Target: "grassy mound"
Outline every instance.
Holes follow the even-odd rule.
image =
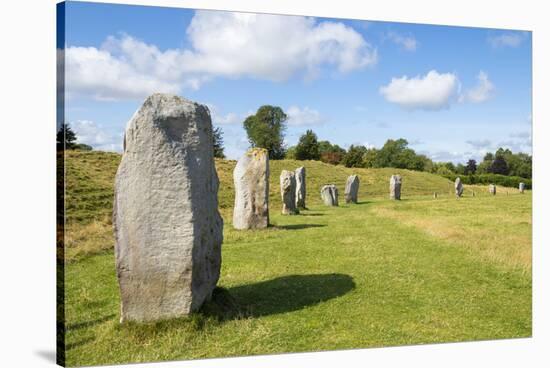
[[[65,298],[67,365],[88,365],[355,348],[531,336],[531,214],[532,198],[530,190],[523,195],[509,188],[498,188],[496,196],[489,195],[486,186],[466,186],[465,197],[458,200],[452,195],[453,184],[444,178],[426,173],[391,169],[351,169],[309,161],[272,161],[270,189],[271,228],[255,231],[236,231],[230,224],[233,195],[232,173],[235,161],[217,160],[216,164],[220,180],[220,207],[225,220],[221,277],[212,300],[198,312],[188,317],[148,324],[119,324],[119,293],[115,274],[111,217],[114,177],[121,155],[101,152],[67,152],[66,169],[67,175],[66,190],[67,206]],[[304,165],[307,170],[308,208],[298,216],[280,215],[279,172]],[[345,179],[353,172],[361,177],[360,204],[328,207],[321,205],[319,190],[324,183],[335,183],[343,193]],[[387,200],[389,176],[394,173],[403,175],[403,201]]]

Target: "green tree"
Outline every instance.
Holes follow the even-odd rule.
[[[343,159],[347,151],[336,144],[332,144],[328,141],[319,141],[319,148],[320,158],[322,162],[328,163],[336,165],[340,163]]]
[[[283,159],[285,154],[284,144],[284,133],[286,129],[286,124],[287,116],[280,107],[265,105],[259,108],[255,114],[247,117],[243,124],[247,134],[250,143],[252,147],[258,147],[268,149],[268,154],[270,159]]]
[[[423,155],[417,155],[415,151],[408,147],[408,140],[401,138],[396,140],[388,139],[383,147],[377,151],[376,158],[374,161],[374,167],[386,167],[401,168],[422,171],[426,165],[427,157]]]
[[[223,142],[223,130],[219,127],[215,127],[217,128],[214,128],[212,136],[213,136],[214,157],[219,158],[225,158]]]
[[[466,165],[465,170],[465,174],[469,175],[471,174],[475,174],[477,169],[477,164],[475,159],[469,159]]]
[[[319,160],[320,158],[319,145],[316,134],[311,130],[307,130],[306,133],[301,136],[297,145],[296,144],[295,156],[297,160]]]
[[[93,149],[93,147],[89,145],[83,143],[79,143],[75,145],[74,149],[84,151],[92,151]]]
[[[347,167],[364,167],[363,157],[367,150],[365,146],[357,146],[351,145],[343,158],[342,163]]]
[[[293,160],[297,159],[296,156],[296,146],[290,146],[292,147],[288,147],[285,152],[285,159],[293,159]]]
[[[369,168],[378,167],[376,166],[377,160],[378,150],[375,148],[371,148],[366,150],[363,156],[363,161],[364,167]]]
[[[493,161],[490,166],[488,170],[491,173],[504,175],[508,175],[509,173],[509,169],[507,163],[503,155],[498,155]]]
[[[68,124],[63,123],[57,133],[56,139],[57,143],[57,149],[59,150],[70,149],[74,149],[76,146],[76,142],[77,138],[74,132]]]

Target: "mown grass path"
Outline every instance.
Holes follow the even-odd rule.
[[[357,348],[531,336],[531,282],[530,265],[510,259],[531,250],[531,233],[523,228],[531,222],[531,195],[527,194],[505,197],[477,197],[458,201],[453,199],[429,200],[423,197],[413,198],[398,203],[380,200],[331,208],[315,205],[298,216],[280,216],[275,206],[271,208],[273,227],[263,231],[236,231],[226,222],[221,278],[218,286],[223,288],[203,312],[187,318],[146,325],[119,325],[119,302],[112,250],[108,249],[66,264],[67,365],[87,365],[337,349]],[[499,244],[502,249],[515,248],[503,257],[488,257],[499,250]],[[476,211],[489,211],[492,215],[475,217],[476,227],[470,223]],[[519,220],[506,223],[499,216],[510,213]],[[456,231],[466,225],[463,236],[443,231],[446,227]],[[489,254],[484,244],[494,243]]]

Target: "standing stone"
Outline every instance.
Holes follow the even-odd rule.
[[[390,179],[390,199],[396,200],[400,200],[401,194],[401,187],[402,179],[400,175],[392,175]]]
[[[332,184],[330,184],[322,187],[321,192],[321,197],[325,205],[330,206],[338,206],[338,190],[336,186]]]
[[[525,183],[521,182],[519,184],[519,191],[522,195],[524,193],[525,187]]]
[[[438,195],[438,193],[437,192],[433,192],[433,198],[436,199],[437,199]]]
[[[235,189],[235,197],[233,217],[233,225],[235,229],[258,229],[267,228],[269,224],[269,212],[268,208],[269,186],[269,164],[268,151],[262,148],[253,148],[245,153],[238,161],[233,173],[233,177]]]
[[[295,173],[291,171],[283,170],[280,176],[280,186],[282,202],[282,214],[289,215],[299,214],[299,211],[296,207],[296,184]]]
[[[356,175],[352,175],[348,177],[345,188],[345,199],[346,203],[357,203],[358,199],[359,181],[359,177]]]
[[[121,321],[151,321],[184,316],[197,309],[211,296],[219,277],[221,262],[221,246],[223,238],[223,221],[218,211],[217,191],[219,183],[214,163],[211,118],[207,107],[174,95],[154,94],[146,99],[127,125],[124,140],[124,151],[115,178],[113,219],[115,240],[115,260],[121,300]]]
[[[463,185],[461,181],[460,177],[457,177],[455,181],[455,194],[457,198],[462,196],[463,192]]]
[[[299,209],[305,209],[306,207],[305,198],[306,200],[306,172],[305,167],[300,167],[295,170],[296,188],[295,201],[296,199],[296,207]]]
[[[492,184],[490,184],[489,187],[489,193],[493,195],[496,195],[496,185]]]

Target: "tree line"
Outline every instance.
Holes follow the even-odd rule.
[[[532,156],[525,153],[514,153],[509,149],[500,148],[493,153],[487,153],[479,164],[473,157],[464,163],[442,162],[435,162],[425,155],[416,153],[410,146],[406,139],[388,139],[381,148],[368,148],[362,145],[351,145],[347,150],[326,140],[319,140],[316,134],[311,130],[307,130],[299,139],[298,143],[294,146],[286,147],[284,143],[285,134],[288,117],[284,111],[278,106],[265,105],[259,108],[256,113],[247,117],[243,123],[250,146],[267,149],[269,158],[273,160],[284,159],[309,160],[316,160],[335,165],[342,165],[347,167],[378,168],[388,167],[428,172],[446,176],[458,175],[462,176],[497,175],[531,179],[532,175]],[[63,124],[57,134],[57,149],[74,149],[91,150],[92,146],[76,143],[77,137],[68,124]],[[214,156],[218,158],[225,158],[223,132],[219,126],[213,130],[213,140]],[[477,179],[470,178],[470,182]]]

